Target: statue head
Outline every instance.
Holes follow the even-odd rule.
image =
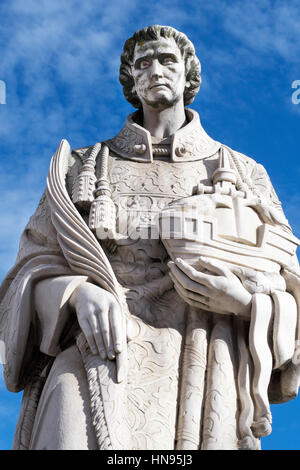
[[[141,30],[136,31],[132,37],[125,42],[124,49],[121,58],[120,74],[119,78],[122,85],[125,98],[136,108],[141,108],[142,104],[136,91],[134,76],[132,70],[134,63],[134,56],[137,45],[139,47],[150,41],[173,40],[180,52],[185,66],[185,87],[183,93],[184,106],[191,103],[199,90],[201,82],[201,65],[195,53],[195,49],[192,43],[186,35],[169,26],[152,25]]]

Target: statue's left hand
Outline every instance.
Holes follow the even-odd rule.
[[[246,318],[250,318],[252,296],[245,288],[238,277],[226,266],[220,262],[202,257],[198,261],[203,271],[199,271],[178,257],[175,262],[169,262],[170,274],[176,289],[181,298],[190,305],[195,308],[223,314],[234,314]]]

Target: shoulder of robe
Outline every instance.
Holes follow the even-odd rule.
[[[83,164],[84,158],[85,156],[90,153],[90,152],[93,147],[93,145],[89,145],[91,146],[87,146],[78,148],[72,150],[71,155],[74,159],[79,159]]]
[[[247,175],[255,179],[261,179],[259,178],[265,179],[266,183],[268,183],[268,185],[272,185],[268,174],[267,171],[264,166],[260,163],[259,163],[254,159],[234,149],[230,149],[234,154],[237,159],[242,166],[245,171]]]
[[[280,201],[271,181],[267,171],[262,164],[257,162],[252,158],[240,152],[231,149],[240,165],[243,174],[245,179],[250,179],[259,193],[262,198],[269,204],[277,209],[282,212],[282,206]]]
[[[245,154],[235,149],[230,148],[230,149],[239,160],[242,163],[249,165],[250,168],[252,168],[259,165],[262,166],[256,160]]]

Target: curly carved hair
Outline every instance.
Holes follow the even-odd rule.
[[[169,26],[152,25],[141,30],[136,31],[132,37],[125,42],[123,52],[121,56],[121,60],[119,80],[123,88],[124,95],[127,101],[137,108],[141,108],[141,103],[136,93],[134,86],[134,80],[131,72],[131,68],[133,64],[134,51],[136,43],[157,40],[161,37],[164,38],[174,38],[175,41],[185,61],[186,76],[186,80],[189,84],[184,91],[184,104],[188,105],[193,102],[194,98],[199,90],[201,82],[201,67],[200,62],[195,53],[195,49],[192,43],[186,35]]]

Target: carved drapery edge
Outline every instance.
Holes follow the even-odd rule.
[[[206,383],[202,435],[201,450],[238,450],[238,428],[236,420],[236,416],[239,410],[238,405],[238,391],[236,387],[232,388],[232,384],[236,382],[237,363],[234,353],[236,345],[233,328],[233,320],[232,316],[213,314],[208,349]]]
[[[91,354],[82,332],[77,336],[76,343],[81,355],[87,375],[88,385],[90,397],[90,406],[93,425],[99,450],[112,450],[113,448],[106,420],[100,384],[98,380],[98,375],[97,370],[90,362]]]
[[[185,339],[183,355],[182,373],[178,419],[176,434],[176,450],[198,450],[201,443],[201,429],[203,417],[203,406],[205,386],[205,372],[207,365],[208,331],[208,323],[206,313],[190,308],[187,313]]]
[[[254,405],[251,393],[251,379],[253,379],[253,364],[247,343],[247,336],[249,336],[249,325],[244,319],[236,318],[237,336],[237,342],[239,359],[238,374],[237,379],[238,395],[240,404],[240,408],[238,420],[239,435],[238,447],[242,450],[260,450],[260,440],[254,436],[251,428],[254,417]]]
[[[249,336],[249,346],[254,365],[253,382],[254,418],[251,428],[253,433],[256,437],[262,437],[271,433],[271,427],[272,419],[268,397],[268,387],[270,382],[273,364],[273,357],[270,345],[270,338],[274,313],[272,299],[268,294],[260,293],[255,293],[252,297],[252,303],[251,318]]]
[[[35,366],[33,373],[25,388],[23,397],[22,414],[19,419],[15,433],[13,445],[13,450],[28,450],[30,447],[30,443],[39,400],[46,380],[47,374],[43,375],[45,367],[52,363],[53,359],[46,355],[40,353],[40,357]]]

